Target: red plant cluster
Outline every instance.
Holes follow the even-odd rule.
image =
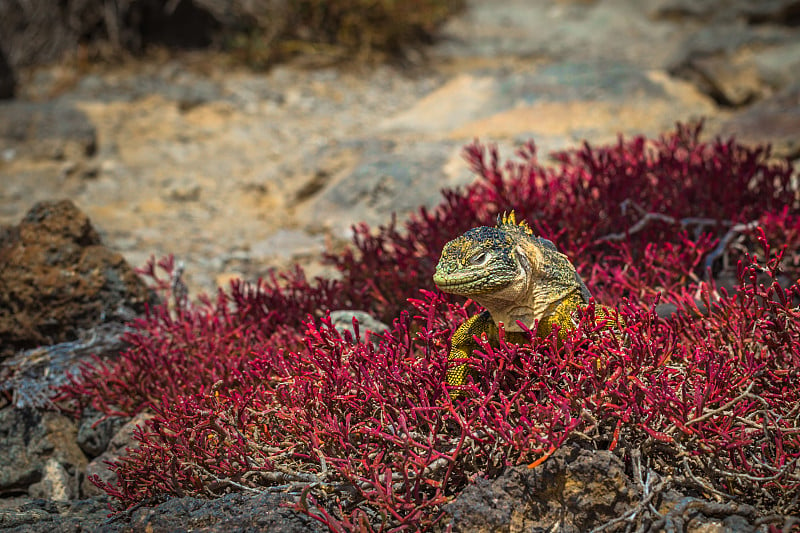
[[[497,153],[473,144],[465,152],[479,180],[462,191],[444,191],[444,202],[432,211],[421,210],[399,230],[393,224],[373,235],[365,225],[356,229],[355,248],[328,259],[342,272],[340,281],[307,280],[299,270],[252,285],[237,283],[214,299],[190,305],[178,297],[135,322],[129,350],[114,362],[97,361],[62,390],[62,398],[114,414],[153,410],[156,418],[137,434],[142,445],[115,463],[118,484],[99,484],[124,507],[164,495],[219,494],[232,490],[297,492],[297,507],[336,529],[426,528],[442,520],[442,507],[472,479],[499,474],[508,465],[540,462],[569,439],[644,457],[647,467],[698,493],[724,500],[759,502],[764,512],[797,513],[800,494],[800,290],[796,250],[800,247],[800,212],[791,187],[792,166],[769,161],[768,150],[747,148],[732,141],[699,142],[699,128],[682,127],[657,141],[638,138],[609,147],[557,154],[554,168],[539,164],[532,144],[520,152],[516,161],[500,165]],[[478,307],[433,290],[431,276],[443,243],[473,226],[492,223],[497,213],[512,209],[572,258],[598,302],[617,308],[622,336],[595,322],[593,303],[582,313],[579,327],[561,344],[553,336],[520,345],[483,343],[472,364],[476,369],[472,395],[453,403],[442,383],[450,333]],[[369,337],[336,331],[326,314],[334,309],[360,309],[393,324],[389,331]],[[173,279],[160,277],[153,263],[146,272],[167,297],[175,286],[174,266],[168,259],[158,265]],[[674,312],[667,317],[655,312],[658,301],[672,303]]]

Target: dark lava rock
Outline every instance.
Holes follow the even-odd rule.
[[[0,411],[0,446],[4,459],[0,464],[0,495],[23,494],[63,501],[78,498],[80,479],[87,464],[87,460],[76,443],[77,429],[71,419],[54,412],[39,412],[33,408],[19,409],[8,407]]]
[[[77,443],[85,454],[90,458],[94,458],[105,452],[112,439],[128,420],[127,418],[116,416],[109,417],[97,411],[86,409],[90,412],[84,412],[78,428],[77,439]]]
[[[624,514],[638,498],[637,491],[626,475],[622,461],[610,451],[593,451],[565,447],[557,451],[541,465],[533,469],[523,466],[510,468],[500,477],[492,481],[481,479],[464,490],[445,510],[450,517],[454,531],[473,532],[498,531],[552,531],[556,523],[559,531],[565,533],[586,531]]]
[[[103,526],[108,519],[109,512],[108,497],[104,497],[66,502],[58,502],[44,499],[22,498],[4,501],[0,500],[0,530],[11,532],[35,532],[48,533],[74,531],[108,531]]]
[[[4,405],[5,398],[3,393],[10,394],[12,404],[19,408],[29,407],[53,408],[52,399],[59,387],[69,382],[69,375],[76,375],[80,374],[82,364],[90,362],[96,357],[103,359],[114,358],[128,346],[124,335],[133,329],[119,322],[107,322],[82,332],[81,339],[22,351],[0,362],[0,408]]]
[[[138,428],[144,428],[147,421],[151,419],[153,415],[145,412],[141,412],[131,419],[120,418],[110,419],[112,428],[116,428],[112,437],[105,444],[100,454],[95,457],[86,467],[86,474],[81,487],[83,496],[93,496],[102,494],[103,490],[92,482],[89,478],[98,479],[105,484],[112,485],[117,482],[117,474],[109,468],[110,463],[115,462],[125,455],[129,455],[129,452],[139,447],[140,443],[133,435]],[[95,450],[100,448],[99,443]]]
[[[132,532],[137,531],[167,532],[188,531],[219,532],[253,532],[257,531],[282,532],[329,531],[322,524],[311,518],[294,511],[284,505],[293,503],[295,497],[267,493],[255,495],[236,493],[213,500],[203,500],[191,497],[176,498],[152,508],[140,508],[131,513],[110,531]]]
[[[80,332],[107,321],[125,321],[144,311],[145,303],[153,300],[154,296],[121,255],[103,246],[89,219],[69,200],[57,202],[41,202],[31,209],[17,227],[0,228],[0,358],[9,357],[17,351],[43,345],[76,340]]]
[[[138,507],[109,517],[108,498],[104,496],[65,503],[42,500],[26,500],[13,507],[0,508],[0,527],[5,531],[24,533],[51,533],[55,531],[100,531],[112,533],[130,533],[144,531],[154,533],[193,532],[272,532],[285,533],[327,531],[320,523],[287,507],[293,501],[288,496],[277,494],[261,494],[255,495],[231,494],[214,500],[204,500],[192,497],[176,498],[153,507]]]

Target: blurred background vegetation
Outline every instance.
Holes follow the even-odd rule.
[[[274,63],[299,55],[313,55],[334,60],[355,60],[361,62],[407,59],[410,52],[433,40],[437,29],[450,15],[463,7],[464,0],[58,0],[2,0],[0,4],[0,85],[8,91],[19,68],[72,58],[85,61],[107,61],[126,56],[139,56],[153,49],[185,49],[208,48],[230,52],[231,56],[254,68],[267,68]]]

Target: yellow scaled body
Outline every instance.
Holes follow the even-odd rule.
[[[456,388],[465,384],[469,369],[465,361],[472,356],[474,350],[478,348],[475,337],[481,338],[484,333],[490,342],[495,343],[499,340],[499,328],[487,310],[471,317],[459,326],[453,335],[451,341],[451,350],[448,356],[449,364],[446,377],[447,384]],[[558,337],[563,340],[570,330],[574,329],[573,314],[579,305],[585,303],[580,297],[571,297],[564,300],[554,313],[540,321],[536,333],[538,337],[545,337],[551,333],[554,326],[558,326]],[[526,341],[526,334],[512,331],[505,334],[505,341],[521,345]],[[453,389],[451,395],[456,396],[459,389]]]
[[[472,229],[445,245],[433,279],[436,285],[443,291],[468,297],[485,307],[486,311],[469,318],[454,333],[448,358],[449,364],[446,380],[451,387],[451,396],[459,396],[459,386],[464,385],[469,370],[466,361],[477,347],[475,337],[485,336],[491,342],[498,342],[499,324],[504,324],[507,342],[521,343],[526,340],[520,323],[530,330],[537,323],[536,333],[540,338],[549,335],[555,326],[559,326],[559,338],[563,339],[575,326],[574,314],[578,307],[587,303],[591,295],[570,261],[549,241],[536,236],[525,222],[517,223],[513,212],[498,219],[497,227],[481,227]]]

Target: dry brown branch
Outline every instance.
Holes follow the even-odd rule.
[[[698,217],[687,217],[679,219],[662,213],[648,212],[633,202],[627,200],[620,205],[623,214],[630,207],[639,212],[642,218],[625,231],[605,235],[598,238],[595,242],[620,242],[641,231],[654,222],[658,221],[673,225],[679,225],[683,227],[694,227],[698,230],[703,227],[720,225],[730,227],[717,245],[708,255],[703,265],[706,271],[711,268],[716,260],[726,252],[732,241],[736,236],[753,230],[759,226],[759,221],[755,220],[745,223],[735,223],[729,220],[720,220]]]

